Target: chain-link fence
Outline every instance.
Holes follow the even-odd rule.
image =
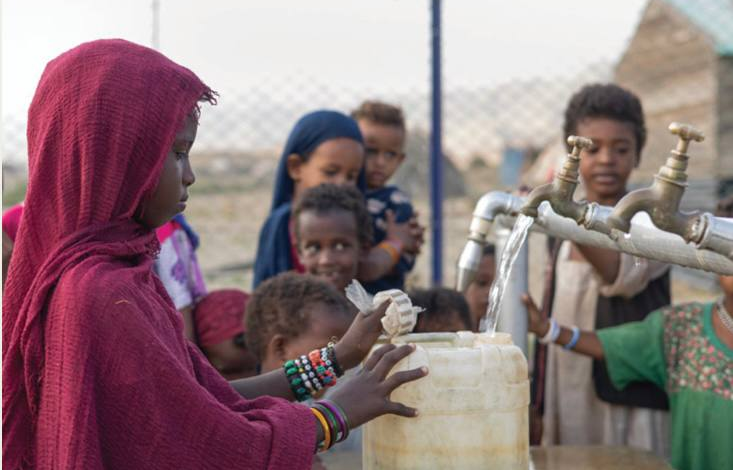
[[[445,282],[452,280],[452,265],[463,242],[472,206],[479,194],[494,189],[515,187],[522,181],[533,185],[547,180],[564,152],[561,140],[562,116],[570,95],[585,83],[615,81],[638,94],[644,105],[649,135],[642,162],[631,181],[647,185],[675,142],[666,129],[670,121],[690,122],[704,130],[708,140],[691,148],[690,185],[685,201],[687,208],[710,209],[733,175],[733,0],[652,0],[634,8],[627,43],[611,55],[564,56],[550,64],[542,58],[553,46],[553,34],[535,34],[533,53],[519,58],[525,66],[522,73],[513,72],[500,61],[483,54],[484,47],[477,42],[474,49],[457,52],[451,48],[451,31],[460,28],[461,15],[470,15],[470,5],[458,6],[459,2],[444,3],[443,143],[446,162],[445,241]],[[379,99],[403,106],[409,127],[408,160],[396,180],[412,194],[427,223],[428,147],[430,123],[429,52],[429,24],[425,24],[424,67],[404,76],[401,87],[336,86],[327,79],[300,74],[275,78],[246,89],[220,89],[220,105],[204,111],[194,156],[199,181],[192,192],[199,197],[190,207],[189,217],[203,235],[201,260],[213,279],[229,266],[247,266],[255,252],[256,234],[268,208],[273,173],[280,150],[293,123],[305,112],[322,107],[350,111],[365,99]],[[5,116],[3,120],[2,142],[5,161],[16,167],[25,160],[25,116]],[[475,57],[476,62],[495,64],[490,80],[481,84],[481,74],[468,81],[465,70],[453,68],[453,58],[460,53]],[[604,32],[601,25],[596,34],[576,38],[588,49],[610,50],[600,42]],[[418,282],[428,280],[426,253],[417,268]],[[430,2],[413,2],[416,15],[424,16]],[[249,277],[245,270],[237,273],[236,283]],[[379,60],[379,50],[374,55],[351,60]],[[612,7],[623,10],[624,3]]]

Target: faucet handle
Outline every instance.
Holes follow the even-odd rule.
[[[703,132],[688,124],[673,122],[669,125],[669,129],[672,134],[677,135],[684,140],[694,140],[698,142],[703,141],[705,137]]]
[[[578,136],[572,135],[567,138],[567,144],[573,147],[571,154],[576,157],[580,155],[581,150],[590,148],[593,146],[593,142],[591,139]]]
[[[669,126],[669,130],[673,135],[677,135],[679,138],[676,151],[682,154],[685,154],[689,145],[690,141],[695,140],[693,141],[700,142],[705,139],[704,133],[691,125],[677,122],[672,122]]]

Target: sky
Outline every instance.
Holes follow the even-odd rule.
[[[217,106],[204,112],[196,149],[207,151],[277,151],[297,117],[310,110],[324,107],[348,111],[368,96],[402,104],[408,117],[408,127],[427,128],[430,114],[431,0],[159,0],[159,50],[192,70],[221,95]],[[537,127],[556,129],[554,122],[568,94],[568,76],[597,80],[604,75],[583,72],[602,62],[607,70],[620,56],[634,32],[647,0],[590,1],[586,0],[442,0],[442,44],[445,150],[456,158],[471,159],[476,153],[494,153],[506,143],[547,138],[534,132]],[[154,0],[0,0],[0,151],[5,161],[21,163],[26,157],[25,115],[46,62],[80,43],[94,39],[118,37],[152,46]]]
[[[244,93],[254,88],[285,86],[294,80],[314,80],[335,88],[408,89],[425,88],[429,85],[430,0],[268,0],[212,0],[160,0],[160,50],[190,68],[217,90]],[[446,85],[458,87],[487,86],[547,70],[554,74],[566,64],[583,64],[617,57],[633,32],[646,0],[595,1],[581,0],[556,0],[551,2],[532,0],[443,0],[443,60]],[[46,61],[81,42],[104,37],[120,37],[149,46],[152,40],[152,0],[2,0],[1,47],[2,116],[25,114]]]

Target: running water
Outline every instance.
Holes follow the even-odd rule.
[[[493,336],[495,332],[499,313],[506,285],[519,252],[526,239],[529,230],[534,222],[533,218],[520,214],[517,219],[501,255],[498,274],[491,287],[489,295],[489,300],[486,315],[481,321],[480,327],[480,331],[484,332],[488,332]]]

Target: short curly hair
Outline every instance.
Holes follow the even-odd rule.
[[[301,213],[311,211],[323,215],[335,210],[342,210],[353,214],[356,222],[358,241],[363,248],[370,247],[373,241],[373,234],[372,219],[367,209],[364,198],[360,191],[353,187],[326,183],[306,190],[294,208],[292,215],[294,222],[296,240],[299,244],[299,217]]]
[[[587,118],[606,118],[631,124],[636,141],[637,164],[641,159],[641,152],[646,142],[647,133],[642,106],[638,97],[631,92],[615,84],[590,84],[585,86],[572,96],[565,111],[565,119],[563,128],[566,146],[570,152],[571,148],[567,143],[567,138],[577,133],[578,123]]]
[[[411,290],[408,294],[414,305],[424,308],[425,310],[418,315],[418,321],[414,331],[421,332],[441,331],[440,326],[445,324],[449,320],[448,316],[457,314],[460,320],[464,325],[466,330],[471,330],[471,326],[472,322],[470,313],[470,309],[466,300],[462,294],[452,289],[441,287],[437,287],[429,289],[417,289]]]
[[[329,307],[328,311],[335,317],[353,320],[354,312],[346,298],[330,284],[311,275],[286,272],[269,279],[258,286],[248,301],[246,317],[246,342],[248,350],[260,361],[264,358],[267,345],[274,334],[280,334],[294,339],[302,332],[307,330],[310,324],[310,310],[316,304],[324,304]]]
[[[398,106],[375,100],[366,100],[356,109],[351,113],[351,117],[356,120],[367,120],[377,124],[388,126],[394,126],[399,128],[404,131],[406,128],[404,115],[402,109]]]

